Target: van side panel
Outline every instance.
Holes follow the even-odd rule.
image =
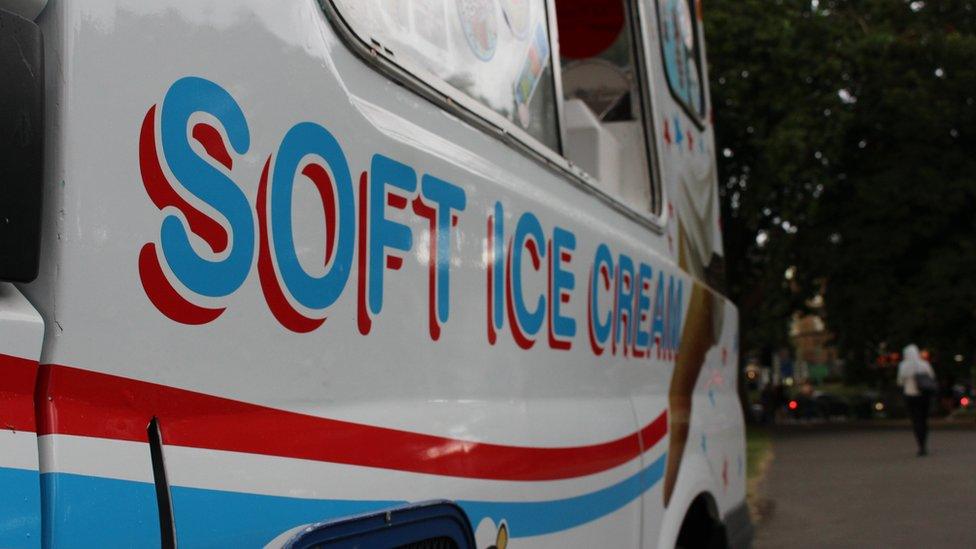
[[[739,320],[737,308],[718,292],[724,287],[724,259],[719,202],[715,141],[702,20],[702,3],[683,0],[647,0],[639,3],[656,132],[654,140],[664,193],[665,239],[671,261],[695,279],[684,319],[681,345],[672,371],[662,380],[640,374],[630,381],[638,411],[647,406],[665,385],[670,415],[669,450],[674,477],[669,482],[671,495],[665,506],[651,494],[644,495],[645,518],[642,535],[645,546],[673,547],[690,502],[704,492],[716,502],[720,520],[745,506],[745,434],[744,419],[736,388],[739,359]],[[682,32],[683,8],[689,6],[689,28],[694,35],[700,72],[701,117],[684,105],[668,83],[668,64]]]
[[[714,340],[697,349],[691,419],[681,460],[706,453],[709,472],[695,477],[695,485],[729,502],[742,500],[741,437],[730,403],[735,400],[735,310],[709,291],[709,323],[701,324],[699,285],[679,266],[670,223],[660,235],[536,160],[436,107],[376,71],[346,46],[314,0],[275,3],[166,0],[148,3],[51,2],[41,19],[60,82],[50,112],[57,145],[47,174],[42,272],[25,290],[47,323],[41,368],[40,442],[46,541],[52,545],[152,545],[160,542],[154,477],[146,430],[153,417],[158,420],[178,542],[187,545],[263,544],[300,525],[427,499],[453,499],[468,513],[481,547],[493,544],[503,527],[516,546],[654,545],[662,522],[683,512],[663,502],[673,426],[669,394],[689,325],[716,327]],[[691,483],[678,472],[672,501],[680,502]]]

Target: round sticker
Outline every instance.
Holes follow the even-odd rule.
[[[497,46],[498,32],[496,11],[493,0],[458,0],[457,5],[463,32],[470,48],[477,58],[483,61],[491,60]]]
[[[525,39],[529,30],[531,19],[531,0],[500,0],[503,14],[507,24],[512,32],[518,39]]]

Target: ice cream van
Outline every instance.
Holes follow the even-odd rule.
[[[723,253],[713,130],[699,1],[684,0],[0,0],[0,470],[0,547],[741,547],[752,536],[745,500],[744,426],[737,394],[738,313],[722,293]]]

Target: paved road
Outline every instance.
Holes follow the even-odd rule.
[[[774,458],[766,478],[764,492],[773,502],[772,515],[760,526],[755,542],[756,549],[784,547],[945,547],[949,548],[976,547],[976,430],[934,431],[930,434],[930,456],[917,459],[911,432],[896,430],[844,430],[834,431],[776,433],[773,439]]]

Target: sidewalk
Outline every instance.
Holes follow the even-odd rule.
[[[764,496],[772,502],[772,512],[759,527],[755,544],[756,548],[798,547],[976,547],[976,431],[969,426],[941,425],[930,434],[930,457],[916,458],[913,438],[907,426],[895,422],[869,425],[801,426],[774,431],[773,438],[775,457],[764,484]]]

